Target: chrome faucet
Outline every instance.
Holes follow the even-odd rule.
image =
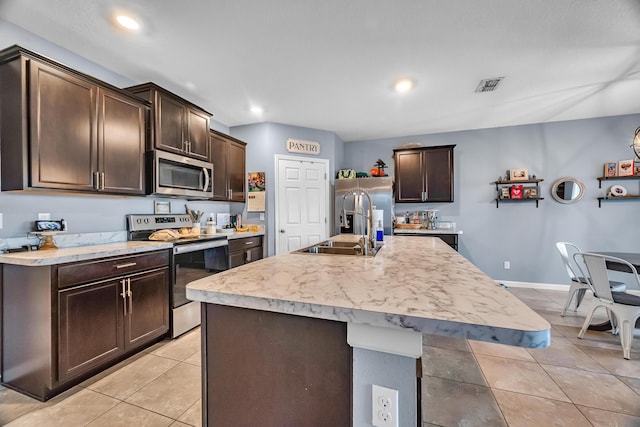
[[[352,192],[345,194],[342,199],[342,203],[340,223],[341,227],[348,228],[351,226],[347,223],[346,212],[344,206],[346,197],[350,194],[356,196],[359,194],[365,195],[367,197],[369,205],[368,210],[368,214],[366,218],[367,224],[368,236],[363,232],[360,244],[363,251],[363,255],[368,256],[374,253],[373,252],[375,247],[375,235],[373,229],[373,204],[370,195],[365,190],[357,189]],[[359,214],[364,217],[364,213],[356,210],[354,214]]]

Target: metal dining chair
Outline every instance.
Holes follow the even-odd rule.
[[[565,316],[575,296],[575,307],[573,311],[577,311],[582,301],[587,290],[592,290],[587,279],[581,271],[574,258],[574,254],[583,251],[576,245],[569,242],[556,242],[556,249],[560,254],[568,275],[571,281],[569,291],[561,316]],[[627,289],[623,282],[611,281],[610,286],[613,291],[619,292],[623,292]]]
[[[619,333],[624,359],[629,360],[634,329],[636,322],[640,317],[640,296],[633,295],[625,292],[612,291],[610,286],[609,273],[606,263],[608,261],[626,265],[635,279],[636,285],[640,290],[640,277],[634,266],[628,262],[619,258],[591,253],[577,253],[573,256],[579,268],[581,261],[586,268],[586,275],[593,291],[595,300],[593,306],[589,312],[577,337],[581,339],[589,326],[595,312],[599,307],[604,307],[612,321],[614,333]],[[584,276],[585,271],[581,270]]]

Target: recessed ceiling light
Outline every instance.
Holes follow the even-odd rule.
[[[251,112],[255,114],[260,114],[264,112],[264,109],[262,107],[256,106],[252,106],[250,109]]]
[[[139,22],[135,19],[129,16],[125,15],[119,15],[115,18],[119,25],[129,30],[137,30],[141,27],[140,26]]]
[[[403,78],[395,82],[394,86],[394,90],[399,93],[405,93],[409,91],[413,88],[414,84],[412,80],[407,78]]]

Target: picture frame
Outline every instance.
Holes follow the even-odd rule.
[[[528,170],[526,169],[510,169],[509,172],[509,179],[512,181],[517,181],[528,180]]]
[[[617,176],[617,163],[612,162],[608,162],[604,164],[604,177],[613,177]]]
[[[524,187],[523,192],[523,197],[526,198],[538,198],[538,191],[537,187]]]
[[[509,199],[510,197],[510,189],[507,187],[502,187],[501,190],[500,198],[503,199]]]
[[[634,164],[634,175],[636,176],[640,176],[640,161],[635,161]]]
[[[154,203],[154,214],[170,214],[171,212],[171,205],[169,201],[157,201],[157,199]]]
[[[522,184],[518,185],[513,185],[511,186],[510,191],[510,198],[513,199],[522,199],[523,197],[523,186]]]
[[[634,172],[634,163],[633,159],[629,159],[631,160],[620,160],[618,163],[618,176],[633,176]]]

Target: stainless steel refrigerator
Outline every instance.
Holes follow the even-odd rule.
[[[371,178],[339,179],[335,181],[335,234],[342,234],[348,233],[363,234],[367,232],[366,228],[367,222],[366,217],[369,211],[368,201],[366,197],[359,194],[353,195],[354,190],[358,189],[366,191],[370,195],[373,204],[378,212],[374,212],[373,227],[376,228],[379,216],[381,216],[385,235],[392,235],[392,218],[394,206],[393,191],[393,181],[391,177],[373,177]],[[343,205],[350,228],[340,227]]]

